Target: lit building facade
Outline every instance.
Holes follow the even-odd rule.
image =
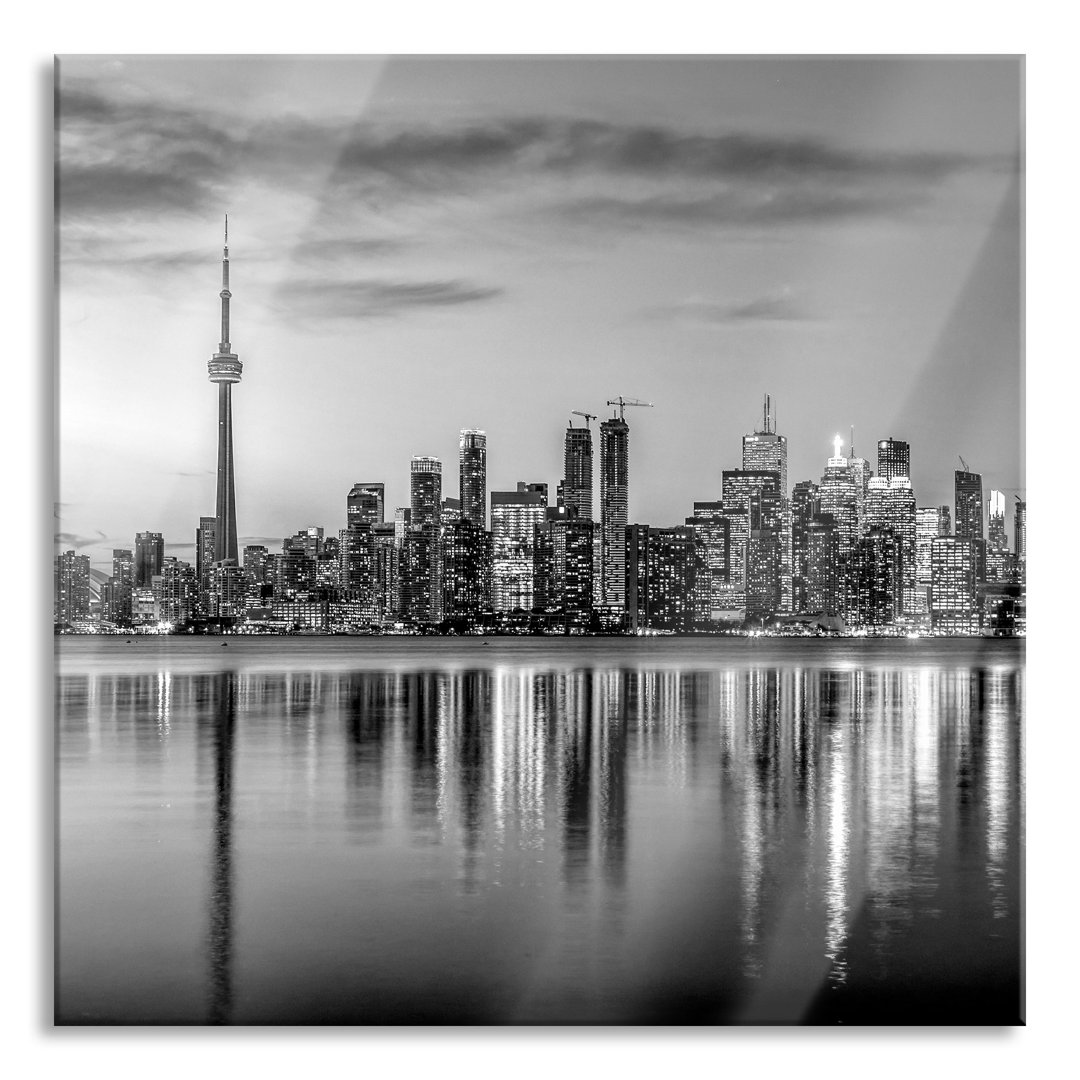
[[[628,522],[628,441],[629,427],[622,418],[613,417],[600,423],[600,500],[601,504],[600,557],[600,595],[597,602],[608,608],[624,608],[626,603],[626,529]]]
[[[751,472],[772,471],[778,473],[780,502],[777,522],[774,527],[777,531],[781,596],[780,610],[787,612],[793,611],[793,564],[791,511],[788,483],[788,450],[786,437],[777,433],[771,409],[771,397],[765,395],[762,427],[753,433],[744,435],[742,441],[742,469]]]
[[[442,529],[443,561],[443,618],[475,620],[491,609],[492,558],[491,535],[479,523],[463,516],[458,520],[444,524]]]
[[[570,515],[593,521],[593,449],[592,432],[588,426],[577,428],[571,423],[565,432],[564,449],[564,476],[562,488],[563,503]]]
[[[536,528],[534,554],[534,607],[546,613],[566,618],[568,631],[588,629],[593,609],[593,587],[594,523],[589,519],[576,516],[566,506],[547,509],[543,523]]]
[[[90,561],[88,556],[75,554],[73,549],[56,556],[54,574],[54,622],[57,626],[86,624],[89,620],[91,604],[90,571]]]
[[[916,531],[915,564],[917,614],[924,615],[929,612],[929,594],[931,586],[931,556],[933,540],[941,536],[947,535],[947,524],[942,514],[942,507],[922,507],[916,509]]]
[[[160,574],[164,558],[164,540],[162,534],[157,532],[142,532],[135,535],[135,587],[149,587],[154,575]]]
[[[626,537],[627,559],[626,605],[629,627],[632,632],[647,630],[679,633],[691,631],[708,617],[706,611],[695,609],[695,577],[699,566],[704,566],[704,559],[700,558],[694,529],[687,527],[657,528],[641,524],[628,526]]]
[[[841,555],[840,532],[831,514],[821,513],[808,523],[806,533],[806,612],[828,616],[836,616],[841,613],[842,591],[841,575],[844,564]]]
[[[694,530],[705,565],[704,571],[697,576],[696,588],[704,591],[705,607],[710,619],[718,618],[727,605],[726,589],[729,576],[729,559],[731,522],[725,514],[723,502],[717,501],[700,501],[694,503],[694,515],[686,519],[685,524]]]
[[[385,508],[385,485],[380,482],[356,482],[347,495],[347,526],[362,524],[371,525],[384,520]]]
[[[792,563],[792,611],[797,612],[807,612],[808,538],[809,525],[821,512],[820,492],[818,484],[812,481],[801,481],[792,488],[790,508]]]
[[[889,478],[877,475],[869,481],[865,513],[866,531],[888,529],[900,543],[903,584],[900,613],[914,616],[920,612],[917,594],[916,544],[917,536],[917,511],[915,494],[907,475],[896,473]]]
[[[442,577],[440,540],[442,492],[442,467],[439,458],[427,456],[414,456],[411,461],[409,524],[404,536],[400,567],[401,610],[404,618],[415,623],[438,623],[442,618]]]
[[[978,565],[980,540],[976,538],[948,536],[937,538],[932,542],[930,608],[931,628],[934,633],[975,635],[981,631],[978,607]]]
[[[483,532],[487,527],[487,462],[486,433],[478,429],[461,429],[459,439],[459,481],[460,513],[463,520],[471,521]]]
[[[492,606],[495,612],[531,611],[534,605],[534,555],[535,531],[545,520],[547,505],[546,486],[519,483],[516,491],[491,492],[492,582]]]
[[[215,559],[217,518],[202,516],[196,531],[196,571],[198,579],[198,594],[196,608],[196,613],[201,616],[211,616],[215,606],[212,594],[212,570]]]
[[[864,629],[879,629],[890,626],[898,622],[904,610],[903,541],[891,528],[871,525],[856,543],[854,566],[855,584],[854,625]]]
[[[877,476],[887,481],[897,477],[910,478],[910,447],[908,442],[891,438],[877,441]]]

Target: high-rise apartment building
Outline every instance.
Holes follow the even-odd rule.
[[[114,549],[112,555],[112,573],[110,599],[105,618],[119,626],[126,627],[132,624],[133,591],[135,586],[135,561],[131,549]]]
[[[58,625],[74,625],[87,622],[90,617],[91,592],[90,585],[90,561],[88,556],[75,554],[73,549],[56,556],[54,580],[54,623]]]
[[[743,608],[748,602],[749,553],[752,533],[770,529],[776,534],[777,543],[765,545],[778,564],[769,571],[769,581],[775,579],[779,587],[782,573],[780,540],[783,520],[779,470],[723,470],[722,477],[722,502],[729,521],[729,603]],[[759,555],[763,549],[760,535],[755,550]]]
[[[601,504],[600,557],[600,605],[611,608],[624,608],[626,600],[626,529],[628,522],[628,426],[622,417],[613,417],[600,423],[600,500]]]
[[[212,593],[212,570],[215,559],[217,518],[204,516],[199,519],[199,526],[196,531],[196,572],[198,580],[198,590],[196,606],[196,614],[203,616],[210,616],[215,608]]]
[[[356,482],[347,495],[347,527],[358,524],[372,524],[384,521],[385,505],[385,485],[380,482]]]
[[[487,527],[487,471],[486,432],[476,429],[462,429],[459,438],[459,477],[460,513],[463,520],[471,521],[483,532]]]
[[[891,438],[879,440],[877,446],[877,475],[887,481],[897,477],[910,478],[910,446],[906,441]]]
[[[164,556],[164,541],[161,533],[153,532],[136,533],[135,542],[135,587],[149,587],[153,576],[161,573]]]
[[[832,515],[823,512],[809,522],[806,532],[806,612],[835,617],[840,614],[843,601],[842,574],[848,564],[841,557],[840,532]]]
[[[580,632],[589,628],[593,605],[593,535],[596,528],[591,520],[576,516],[567,506],[547,508],[544,521],[535,531],[534,564],[534,607],[547,613],[565,618],[567,632]]]
[[[632,631],[651,630],[674,632],[689,632],[706,619],[706,612],[696,607],[694,601],[699,594],[695,587],[696,572],[704,568],[704,561],[700,554],[694,529],[686,526],[659,528],[635,523],[627,528],[627,580],[626,605],[629,627]]]
[[[585,427],[574,427],[572,421],[565,432],[564,451],[564,477],[562,487],[563,505],[567,508],[568,514],[586,520],[593,520],[593,449],[592,434],[587,422]]]
[[[519,483],[516,491],[491,492],[492,582],[492,605],[495,612],[531,611],[534,605],[534,549],[536,528],[544,523],[547,508],[546,485],[531,485]]]
[[[427,456],[414,456],[411,461],[409,523],[404,538],[400,570],[402,614],[408,620],[419,623],[436,623],[442,620],[442,588],[440,526],[442,495],[442,467],[439,458]]]

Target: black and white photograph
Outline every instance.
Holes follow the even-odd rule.
[[[55,440],[52,663],[54,825],[52,1018],[56,1027],[1016,1027],[1025,1025],[1027,506],[1025,463],[1025,56],[991,54],[57,54],[55,58]]]

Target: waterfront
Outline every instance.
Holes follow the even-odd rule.
[[[60,1023],[1015,1023],[1021,1018],[1023,814],[1023,642],[1012,641],[587,640],[231,639],[65,638],[57,643],[58,891],[57,1018]]]

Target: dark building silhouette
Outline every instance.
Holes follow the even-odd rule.
[[[160,574],[164,558],[164,541],[161,533],[153,532],[136,533],[135,544],[135,587],[150,587],[153,576]]]
[[[629,427],[621,417],[613,417],[600,423],[600,497],[601,509],[600,594],[597,602],[607,607],[626,608],[626,530],[628,522],[628,441]]]
[[[380,482],[356,482],[347,495],[347,527],[361,524],[372,524],[383,521],[385,516],[385,485]]]
[[[877,445],[877,475],[887,481],[895,477],[910,477],[910,446],[906,441],[890,438],[879,441]]]
[[[904,547],[902,539],[889,528],[873,525],[857,541],[855,555],[855,625],[865,628],[879,628],[894,624],[903,611],[904,577],[903,573]]]

